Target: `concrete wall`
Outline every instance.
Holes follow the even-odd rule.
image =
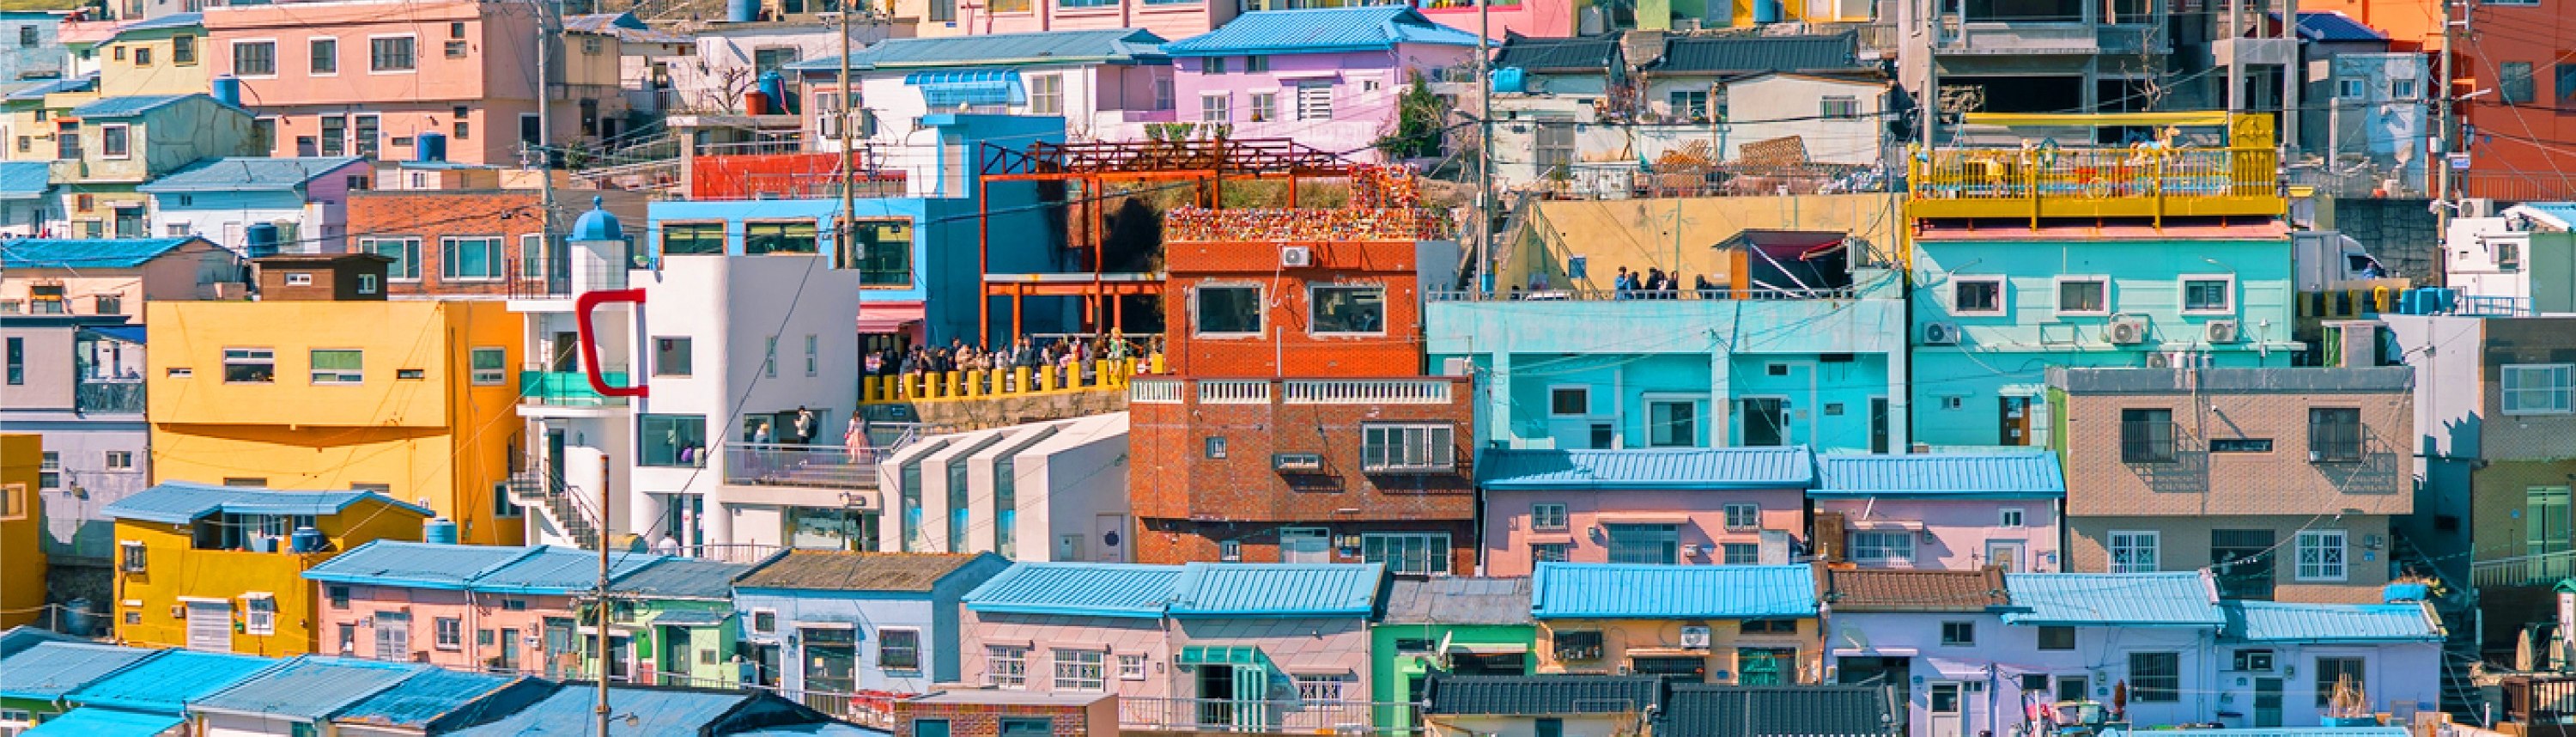
[[[1815,512],[1842,512],[1851,531],[1902,529],[1893,523],[1919,523],[1929,542],[1918,539],[1913,560],[1889,562],[1857,562],[1863,568],[1942,570],[1971,570],[2000,563],[2017,572],[2056,572],[2065,570],[2059,550],[2060,524],[2057,499],[2016,499],[1818,498],[1813,501]],[[2016,541],[2023,546],[2023,559],[2016,561],[1988,560],[1989,541]],[[2001,527],[2001,512],[2007,509],[2020,510],[2023,523],[2020,527]]]
[[[1828,644],[1839,661],[1838,670],[1851,668],[1851,657],[1896,657],[1909,659],[1908,683],[1896,685],[1907,704],[1907,733],[1919,737],[1941,734],[1931,730],[1928,681],[1959,681],[1985,684],[1983,693],[1961,693],[1961,729],[1949,734],[1971,734],[1990,729],[1996,734],[2012,734],[2023,721],[2020,707],[2022,675],[2048,675],[2052,691],[2060,678],[2085,678],[2088,697],[2109,704],[2115,685],[2129,681],[2127,670],[2130,653],[2171,652],[2181,654],[2179,700],[2172,702],[2142,702],[2133,697],[2128,705],[2130,720],[2141,725],[2211,720],[2218,709],[2243,707],[2221,704],[2215,692],[2223,680],[2217,672],[2220,656],[2213,648],[2213,632],[2208,628],[2127,627],[2077,627],[2074,650],[2039,650],[2037,627],[2004,625],[1999,617],[1985,614],[1833,613]],[[1972,646],[1941,645],[1942,622],[1971,622],[1977,638]],[[2284,714],[2299,711],[2315,712],[2301,703],[2285,705]],[[1988,674],[1986,665],[2000,666],[1999,673]]]
[[[1724,197],[1599,201],[1550,201],[1535,203],[1527,235],[1517,241],[1519,247],[1502,253],[1504,263],[1497,271],[1497,290],[1530,282],[1532,272],[1545,272],[1550,286],[1607,291],[1618,267],[1641,271],[1651,267],[1685,275],[1682,281],[1690,284],[1690,276],[1709,275],[1714,282],[1729,269],[1728,253],[1711,247],[1747,229],[1785,229],[1849,233],[1854,239],[1853,262],[1896,262],[1901,254],[1896,235],[1902,225],[1897,196],[1870,194],[1761,197]],[[1575,256],[1586,256],[1588,279],[1577,280],[1566,277],[1568,259]]]
[[[1371,672],[1368,626],[1364,618],[1275,618],[1231,617],[1172,619],[1168,646],[1176,650],[1190,646],[1257,647],[1283,672],[1292,676],[1337,676],[1345,679],[1343,700],[1364,700],[1369,693]],[[1234,693],[1203,693],[1195,673],[1184,673],[1175,667],[1170,673],[1151,676],[1170,679],[1171,694],[1175,697],[1233,699]]]
[[[965,632],[960,644],[961,682],[977,686],[992,684],[990,648],[1026,648],[1024,690],[1037,693],[1055,692],[1052,655],[1058,647],[1108,652],[1103,661],[1109,693],[1128,698],[1163,698],[1175,695],[1171,663],[1176,646],[1170,643],[1165,621],[1157,617],[1135,618],[965,612],[960,617]],[[1145,677],[1138,679],[1120,678],[1116,667],[1120,655],[1143,656],[1148,664]],[[1154,675],[1159,667],[1166,675]]]
[[[2215,563],[2211,548],[2213,530],[2269,530],[2277,547],[2270,555],[2275,600],[2308,603],[2377,603],[2383,600],[2382,588],[2388,583],[2391,551],[2388,535],[2391,517],[2383,515],[2334,515],[2330,509],[2321,514],[2160,516],[2156,517],[2082,516],[2069,518],[2068,572],[2096,573],[2109,571],[2107,540],[2113,531],[2152,531],[2158,533],[2157,571],[2192,571]],[[2345,577],[2340,580],[2301,581],[2296,574],[2299,561],[2298,533],[2302,531],[2345,531]]]
[[[2438,260],[2441,235],[2427,199],[2338,198],[2331,200],[2328,207],[2319,208],[2317,228],[2337,230],[2359,242],[2389,270],[2389,276],[2408,278],[2424,284],[2438,277],[2443,265]]]
[[[1600,525],[1679,519],[1679,545],[1700,547],[1699,555],[1678,554],[1677,564],[1725,564],[1724,544],[1760,545],[1762,531],[1784,532],[1795,538],[1804,538],[1805,500],[1800,489],[1743,489],[1597,491],[1593,490],[1532,491],[1487,489],[1483,519],[1483,575],[1506,577],[1529,576],[1534,565],[1532,545],[1546,543],[1568,545],[1566,561],[1580,563],[1610,563],[1607,537],[1594,537],[1594,529]],[[1563,504],[1567,509],[1567,527],[1559,530],[1535,531],[1531,525],[1531,506],[1540,503]],[[1724,509],[1729,502],[1758,504],[1759,527],[1747,531],[1726,528]]]

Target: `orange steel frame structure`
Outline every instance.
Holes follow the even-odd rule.
[[[1201,140],[1120,142],[1036,143],[1020,149],[984,144],[978,155],[980,177],[984,182],[1027,181],[1079,184],[1079,192],[1062,204],[1074,208],[1074,220],[1083,226],[1069,246],[1089,252],[1089,274],[994,274],[990,272],[990,198],[978,198],[979,273],[983,274],[979,298],[979,335],[992,336],[993,296],[1010,296],[1012,332],[1022,332],[1022,299],[1033,296],[1083,297],[1086,330],[1104,332],[1100,326],[1122,324],[1124,306],[1114,297],[1163,294],[1163,278],[1153,274],[1107,274],[1103,272],[1107,210],[1104,184],[1111,182],[1189,182],[1199,207],[1221,208],[1225,180],[1285,179],[1289,208],[1296,207],[1297,183],[1310,178],[1348,178],[1353,165],[1334,154],[1283,139],[1217,139]]]

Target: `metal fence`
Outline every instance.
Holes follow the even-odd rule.
[[[764,443],[727,443],[725,447],[724,481],[728,484],[822,488],[873,488],[876,484],[876,466],[889,448],[854,448],[839,445]]]
[[[1667,300],[1786,300],[1853,299],[1856,291],[1848,287],[1813,289],[1756,289],[1736,290],[1727,288],[1655,290],[1548,289],[1487,294],[1477,290],[1440,290],[1426,293],[1426,300],[1435,302],[1488,301],[1526,301],[1549,302],[1576,301]]]
[[[1417,705],[1408,703],[1355,701],[1266,701],[1181,698],[1120,697],[1120,728],[1129,730],[1271,734],[1333,734],[1348,735],[1389,734],[1411,731],[1419,716]]]

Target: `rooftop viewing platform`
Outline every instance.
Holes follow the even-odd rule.
[[[1908,208],[1912,219],[2026,219],[2034,226],[2049,218],[2151,218],[2160,225],[2164,217],[2277,217],[2286,211],[2271,115],[2212,112],[2100,114],[2096,115],[1968,114],[1967,125],[2011,128],[2125,127],[2160,131],[2152,139],[2125,146],[2062,146],[2053,138],[2024,138],[2019,146],[1942,146],[1910,149],[1908,159]]]

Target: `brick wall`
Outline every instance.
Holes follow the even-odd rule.
[[[419,281],[391,280],[389,291],[391,295],[511,295],[515,280],[520,291],[528,291],[531,284],[520,280],[520,236],[542,231],[540,193],[533,190],[485,190],[481,191],[391,191],[351,192],[347,206],[351,250],[363,250],[367,238],[417,237],[420,242]],[[440,238],[450,236],[502,236],[508,279],[465,282],[442,279],[444,264],[440,250]],[[558,226],[559,231],[570,227],[569,215]],[[643,223],[636,220],[630,228],[639,232]],[[532,283],[541,294],[542,279]]]
[[[2269,530],[2277,547],[2271,554],[2275,600],[2312,603],[2377,603],[2383,600],[2381,589],[2389,580],[2389,517],[2377,515],[2299,515],[2269,516],[2238,515],[2070,518],[2067,572],[2096,573],[2109,571],[2105,538],[2112,531],[2156,531],[2158,570],[2169,572],[2194,570],[2214,563],[2211,547],[2214,530]],[[2297,535],[2302,530],[2340,530],[2346,532],[2346,577],[2340,581],[2299,581],[2297,572],[2298,556]],[[2374,539],[2382,543],[2375,550],[2368,545]]]
[[[1026,716],[1051,719],[1052,733],[1058,737],[1081,737],[1089,734],[1085,707],[1075,705],[968,703],[898,701],[894,703],[895,737],[913,737],[915,719],[948,719],[951,737],[991,737],[999,734],[999,720],[1004,717]]]
[[[2241,393],[2079,394],[2066,397],[2062,441],[2068,489],[2067,512],[2070,517],[2113,515],[2304,515],[2358,509],[2365,514],[2408,514],[2412,511],[2413,443],[2412,394],[2404,392],[2316,393]],[[2359,408],[2364,432],[2361,462],[2309,462],[2309,409],[2314,408]],[[2179,447],[2172,463],[2130,463],[2122,458],[2122,410],[2159,408],[2170,410]],[[2271,440],[2270,452],[2212,452],[2212,440]]]
[[[1414,241],[1366,241],[1341,243],[1175,242],[1166,244],[1167,295],[1165,302],[1169,370],[1178,374],[1212,376],[1399,377],[1422,373],[1420,296],[1415,277],[1417,245]],[[1384,286],[1385,305],[1382,334],[1315,334],[1310,331],[1309,287],[1341,284]],[[1204,284],[1259,286],[1268,307],[1262,335],[1235,337],[1200,337],[1193,309],[1197,287]],[[1305,247],[1312,253],[1312,267],[1281,269],[1281,250],[1291,246]]]

